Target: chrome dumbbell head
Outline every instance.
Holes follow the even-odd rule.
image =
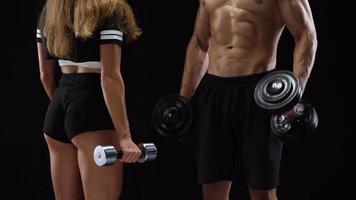
[[[142,163],[148,161],[152,161],[156,159],[157,155],[157,150],[156,146],[152,143],[142,143],[144,144],[140,144],[139,146],[142,151],[142,154],[140,158],[137,162]]]
[[[101,166],[112,165],[116,162],[118,153],[114,146],[97,146],[94,151],[94,158],[96,165]]]

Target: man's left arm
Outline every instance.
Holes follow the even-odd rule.
[[[307,82],[312,70],[315,58],[317,47],[317,36],[312,14],[308,1],[309,0],[279,0],[279,4],[281,15],[288,29],[293,36],[295,41],[295,45],[293,57],[293,73],[301,80],[303,92],[307,83]]]

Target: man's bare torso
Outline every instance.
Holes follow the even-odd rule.
[[[281,18],[278,5],[278,0],[204,0],[204,5],[210,16],[210,30],[211,34],[209,54],[209,65],[208,72],[216,75],[228,77],[229,76],[236,76],[252,74],[272,69],[275,67],[276,61],[277,44],[284,27],[284,24]]]

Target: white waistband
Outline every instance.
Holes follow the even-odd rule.
[[[69,60],[58,60],[60,66],[71,65],[75,65],[77,66],[91,68],[96,69],[100,69],[101,67],[101,63],[97,61],[78,62],[74,62]]]

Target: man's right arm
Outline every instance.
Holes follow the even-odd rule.
[[[207,69],[208,64],[207,60],[208,56],[207,57],[209,47],[210,31],[210,20],[209,15],[205,7],[203,0],[201,0],[198,12],[196,19],[194,31],[191,39],[189,43],[186,51],[186,55],[182,80],[181,84],[180,95],[181,95],[189,99],[194,95],[195,90]]]

